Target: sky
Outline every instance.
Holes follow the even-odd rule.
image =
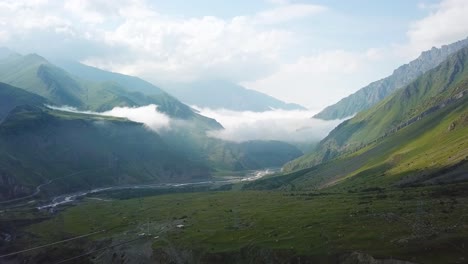
[[[298,103],[315,112],[352,93],[371,82],[389,75],[397,67],[417,57],[423,51],[468,37],[468,0],[402,0],[386,1],[364,0],[304,0],[300,1],[276,0],[250,0],[228,1],[206,0],[191,1],[173,0],[48,0],[0,0],[0,44],[21,53],[37,53],[51,59],[70,59],[108,70],[138,76],[157,84],[169,81],[188,82],[199,80],[220,79],[228,80],[268,94],[288,102]]]

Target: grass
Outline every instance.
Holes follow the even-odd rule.
[[[270,191],[216,192],[174,194],[107,202],[88,200],[79,206],[68,209],[49,220],[29,227],[27,231],[42,243],[113,227],[120,226],[107,234],[95,236],[96,240],[114,237],[131,237],[147,230],[159,239],[153,239],[153,249],[171,247],[193,250],[202,254],[218,254],[222,252],[237,252],[243,248],[251,246],[276,250],[290,250],[296,254],[318,256],[354,251],[363,251],[382,258],[399,258],[425,263],[455,262],[467,254],[460,250],[468,240],[468,229],[465,224],[468,216],[468,184],[371,191],[355,193],[321,193]],[[185,228],[176,228],[181,223]]]

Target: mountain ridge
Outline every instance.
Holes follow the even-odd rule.
[[[444,45],[440,48],[434,47],[430,50],[422,52],[420,56],[416,59],[395,69],[391,75],[378,81],[373,82],[341,100],[335,104],[328,106],[313,117],[326,120],[346,118],[371,107],[379,102],[396,90],[400,89],[426,72],[437,66],[452,54],[465,47],[468,46],[468,38],[467,38],[448,45]]]
[[[231,82],[220,80],[208,80],[204,81],[200,81],[184,84],[168,84],[164,86],[170,94],[172,94],[180,100],[188,104],[203,108],[220,109],[225,109],[235,111],[247,111],[262,112],[276,109],[289,110],[306,110],[306,108],[300,105],[292,103],[287,103],[271,96],[242,86]]]
[[[338,158],[347,153],[352,153],[364,148],[424,118],[441,109],[466,98],[468,87],[468,46],[451,55],[446,61],[435,68],[427,72],[405,87],[401,89],[368,110],[359,113],[354,117],[344,122],[332,131],[326,138],[322,140],[316,150],[311,154],[302,157],[285,165],[285,170],[290,171],[309,167]]]

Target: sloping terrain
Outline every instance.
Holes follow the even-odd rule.
[[[0,124],[2,121],[11,110],[18,106],[22,105],[26,105],[41,106],[47,103],[47,100],[44,98],[27,92],[4,83],[0,83]]]
[[[379,102],[384,99],[395,91],[407,85],[426,72],[438,66],[441,62],[445,60],[452,54],[468,45],[468,38],[449,45],[442,46],[441,48],[432,48],[431,50],[423,52],[418,58],[400,67],[394,71],[392,75],[372,83],[349,96],[341,100],[337,103],[326,108],[313,117],[326,120],[342,119],[353,115],[361,111],[368,109]]]
[[[0,81],[26,90],[30,92],[41,96],[47,99],[52,103],[59,106],[64,105],[72,106],[84,110],[105,111],[120,106],[141,106],[151,104],[155,104],[159,106],[159,110],[174,118],[187,119],[208,119],[193,112],[188,106],[183,104],[173,97],[154,86],[155,93],[151,93],[145,94],[140,91],[143,89],[132,89],[134,82],[141,85],[142,81],[136,81],[128,76],[119,76],[120,78],[112,78],[108,79],[102,78],[97,81],[91,78],[87,79],[74,76],[62,69],[52,64],[44,58],[35,54],[31,54],[23,56],[14,54],[0,60]],[[221,126],[215,122],[211,122],[212,128],[220,128]],[[103,77],[113,77],[112,73],[109,73]],[[207,121],[206,124],[211,123]]]
[[[371,143],[378,141],[391,135],[403,128],[413,124],[417,125],[418,121],[428,118],[450,106],[464,101],[468,91],[468,72],[467,68],[468,58],[468,48],[464,48],[434,69],[428,72],[404,88],[396,92],[391,96],[369,110],[360,113],[353,118],[342,123],[336,128],[320,143],[315,152],[290,163],[284,169],[293,170],[310,167],[317,164],[328,161],[345,153],[355,152]],[[408,143],[414,137],[408,137]]]
[[[43,189],[61,193],[103,186],[142,183],[175,182],[183,182],[210,178],[210,169],[204,165],[195,163],[180,153],[174,152],[161,138],[158,134],[145,128],[143,124],[131,122],[123,119],[74,114],[66,112],[54,111],[41,107],[22,105],[13,109],[0,125],[0,150],[1,176],[3,182],[0,194],[3,199],[16,197],[26,194],[31,194],[37,186],[52,181],[54,182]]]

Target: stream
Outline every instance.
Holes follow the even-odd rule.
[[[232,184],[236,183],[252,181],[257,180],[271,174],[275,173],[280,170],[276,168],[268,168],[270,169],[258,170],[249,173],[244,176],[236,176],[226,177],[222,180],[213,180],[196,182],[180,183],[172,183],[150,184],[143,184],[120,186],[116,186],[99,188],[67,194],[60,195],[55,197],[49,202],[43,205],[36,207],[37,209],[41,210],[54,208],[58,206],[70,203],[75,201],[79,198],[87,196],[89,194],[93,194],[105,192],[110,191],[132,189],[161,189],[174,188],[186,186],[201,186],[205,185],[208,186]]]

